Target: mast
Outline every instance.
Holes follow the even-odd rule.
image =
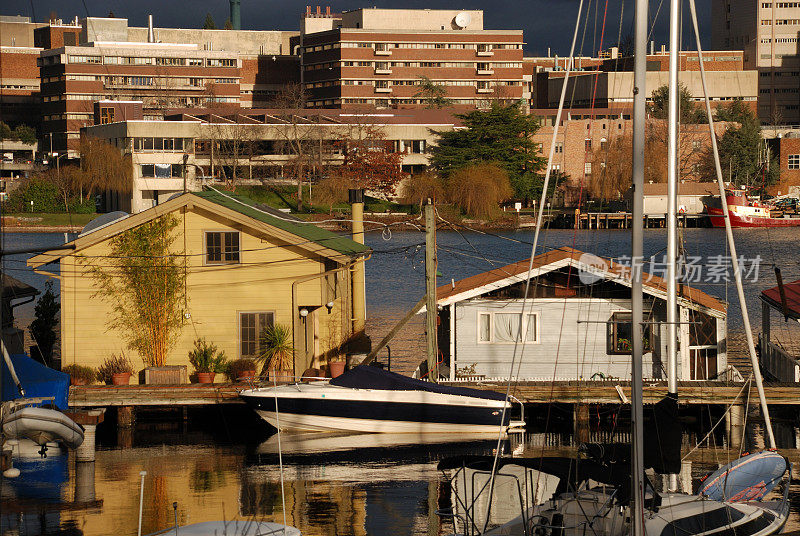
[[[643,345],[642,334],[643,304],[642,269],[643,251],[643,209],[646,75],[647,18],[648,0],[635,0],[635,26],[634,81],[633,88],[634,100],[633,121],[632,188],[633,186],[631,276],[632,348],[631,417],[632,425],[631,460],[632,464],[631,515],[631,533],[635,536],[644,536],[644,490],[643,429],[642,362]]]
[[[668,393],[677,394],[678,347],[677,340],[678,327],[677,280],[678,231],[677,226],[678,155],[679,91],[678,87],[679,49],[679,0],[671,0],[670,5],[670,28],[669,35],[670,47],[669,70],[668,133],[668,155],[667,159],[668,175],[668,200],[667,223],[668,230],[667,251],[667,361]],[[677,475],[670,474],[668,489],[674,492],[677,488]]]
[[[776,445],[763,386],[763,382],[759,364],[755,349],[754,341],[744,294],[741,272],[729,217],[729,213],[718,150],[711,107],[708,95],[705,72],[694,0],[689,0],[692,22],[697,45],[697,49],[703,90],[711,137],[717,181],[721,198],[727,241],[728,241],[737,294],[741,309],[743,323],[752,366],[770,447],[774,449]]]

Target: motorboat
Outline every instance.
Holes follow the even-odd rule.
[[[749,197],[744,190],[736,189],[727,189],[726,194],[726,200],[729,210],[730,223],[732,228],[769,227],[781,227],[800,226],[800,216],[785,214],[776,215],[775,207]],[[716,203],[706,203],[705,207],[710,221],[713,227],[725,227],[724,215],[723,210],[719,204],[719,196]]]
[[[29,439],[43,447],[52,442],[58,442],[71,449],[76,449],[82,444],[84,437],[84,431],[83,427],[58,410],[45,407],[17,406],[12,407],[2,419],[2,428],[4,436],[8,439]]]
[[[381,433],[454,433],[459,432],[498,433],[503,428],[524,426],[523,421],[511,421],[511,415],[517,404],[510,397],[491,391],[440,385],[407,377],[375,366],[360,365],[331,380],[255,389],[242,391],[240,395],[263,419],[279,429]]]

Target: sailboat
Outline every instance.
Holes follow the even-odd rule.
[[[669,440],[656,429],[647,437],[657,445],[647,445],[644,435],[644,412],[642,396],[642,335],[643,303],[641,270],[633,269],[631,276],[632,343],[631,444],[585,450],[590,456],[585,459],[554,457],[519,459],[493,456],[442,459],[439,466],[448,476],[456,498],[453,509],[442,513],[452,519],[456,532],[466,535],[622,536],[627,535],[695,536],[706,535],[766,536],[780,532],[788,516],[788,481],[784,484],[782,496],[772,501],[763,500],[784,478],[791,467],[781,455],[767,451],[722,467],[707,486],[698,494],[658,493],[644,473],[647,466],[668,474],[676,473],[675,459],[669,459]],[[679,321],[676,313],[677,267],[677,65],[679,2],[672,0],[670,12],[670,85],[669,196],[668,291],[673,297],[668,303],[669,349],[669,396],[661,402],[665,414],[677,413],[677,354],[675,329]],[[647,0],[637,0],[635,16],[633,186],[632,262],[643,260],[643,208],[645,85],[647,24]],[[749,348],[770,444],[775,447],[746,308],[717,151],[712,114],[707,93],[694,1],[690,5],[721,196],[726,229]],[[564,102],[570,68],[566,70],[543,189],[547,193],[554,146]],[[580,23],[581,1],[570,54],[572,58]],[[519,506],[517,516],[500,518],[516,502]],[[542,199],[533,246],[535,254],[542,213]],[[500,498],[496,491],[504,488],[511,492]],[[670,477],[670,488],[674,490],[677,479]]]

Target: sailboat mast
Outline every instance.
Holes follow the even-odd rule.
[[[744,329],[754,377],[759,397],[760,405],[763,415],[770,448],[776,448],[776,444],[770,418],[769,410],[766,400],[760,368],[756,352],[748,311],[746,305],[741,272],[729,216],[729,212],[719,156],[712,112],[708,93],[695,5],[695,0],[689,0],[690,9],[697,48],[701,79],[709,125],[717,181],[720,194],[727,240],[731,257],[731,266],[733,271],[737,294],[740,304]]]
[[[632,226],[631,309],[632,315],[632,379],[631,397],[632,445],[631,459],[632,463],[631,528],[633,536],[644,536],[644,498],[643,419],[642,371],[643,337],[642,323],[643,317],[643,292],[642,271],[643,249],[643,205],[646,81],[647,13],[649,0],[636,0],[635,7],[634,96],[632,158],[632,185],[633,189]]]

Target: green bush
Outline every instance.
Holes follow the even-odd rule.
[[[96,210],[96,206],[93,198],[88,199],[71,199],[69,207],[69,212],[73,214],[93,214]]]
[[[10,193],[8,204],[8,212],[64,212],[64,207],[60,200],[57,187],[52,183],[37,177],[33,177],[20,185],[17,189]],[[33,201],[33,208],[31,208],[31,201]]]
[[[94,369],[90,367],[76,364],[71,364],[62,368],[62,372],[69,374],[73,378],[79,380],[84,380],[88,385],[94,382],[96,378],[96,373]]]
[[[208,373],[212,372],[217,373],[222,373],[226,371],[227,365],[227,358],[224,351],[220,351],[216,345],[210,344],[202,337],[194,341],[195,349],[189,352],[189,360],[196,372]]]

